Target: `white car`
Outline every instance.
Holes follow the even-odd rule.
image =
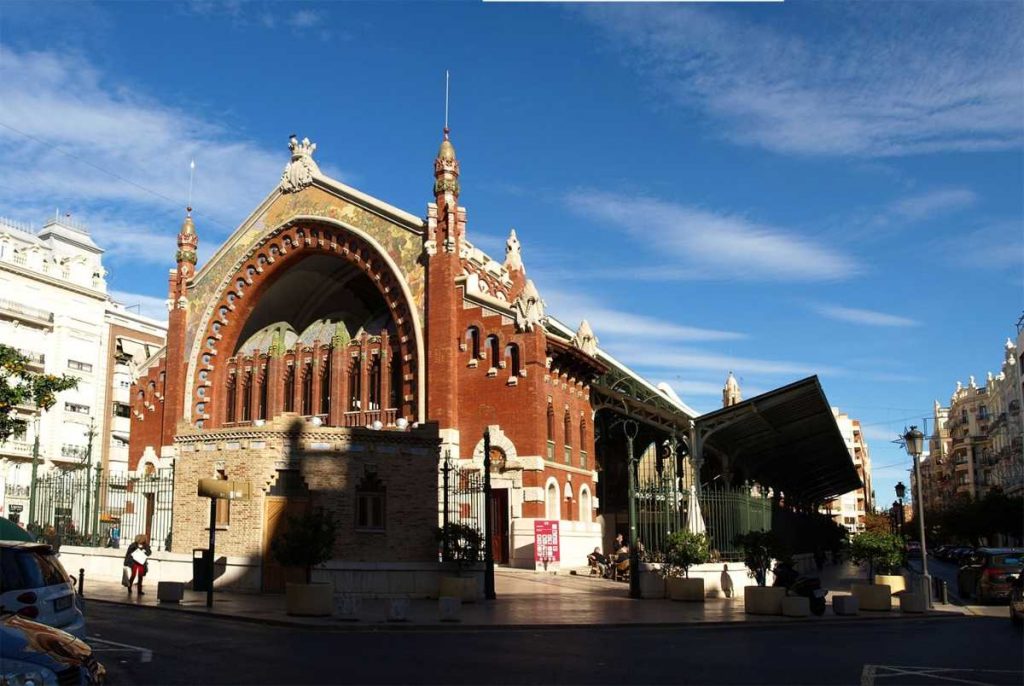
[[[0,541],[0,608],[37,622],[58,628],[81,639],[85,638],[85,619],[76,601],[73,583],[50,546],[46,544],[15,541]]]

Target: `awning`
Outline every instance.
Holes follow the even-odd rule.
[[[139,365],[146,361],[150,355],[146,345],[137,341],[122,337],[118,337],[117,341],[122,354],[131,357],[134,364]]]
[[[837,423],[817,377],[813,376],[699,417],[694,422],[705,450],[709,448],[727,456],[734,470],[741,471],[746,478],[783,492],[786,496],[800,502],[817,503],[859,488],[861,482]]]

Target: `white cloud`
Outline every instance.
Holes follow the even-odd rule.
[[[166,303],[166,299],[145,295],[121,291],[111,290],[109,294],[112,300],[130,308],[138,307],[141,314],[157,320],[166,322],[168,313]]]
[[[734,373],[767,376],[791,376],[804,377],[816,374],[823,375],[840,375],[846,372],[836,366],[781,360],[770,360],[721,354],[686,348],[654,345],[646,343],[641,345],[624,341],[611,343],[607,348],[624,362],[639,369],[698,370],[714,372],[724,380],[731,369]]]
[[[319,24],[322,20],[320,13],[314,10],[306,9],[295,11],[288,19],[288,24],[295,28],[310,28]]]
[[[682,278],[800,281],[838,280],[856,274],[860,268],[847,256],[780,228],[752,221],[736,214],[720,214],[696,208],[649,198],[631,198],[627,203],[620,195],[578,190],[565,198],[570,208],[585,216],[612,224],[649,243],[658,251],[680,261],[678,265],[660,265],[650,269],[637,269],[638,274],[678,275]]]
[[[901,218],[915,221],[965,208],[974,204],[977,198],[976,194],[971,190],[962,188],[949,188],[936,190],[904,198],[894,203],[890,208],[892,213]]]
[[[89,62],[69,54],[50,52],[17,52],[0,47],[0,202],[8,206],[31,204],[70,207],[78,214],[106,211],[116,203],[123,224],[144,219],[131,230],[150,234],[164,243],[169,223],[171,236],[176,234],[188,193],[189,160],[196,159],[193,201],[197,223],[218,239],[232,229],[273,186],[287,160],[283,134],[280,152],[271,152],[245,139],[225,124],[214,123],[195,113],[196,107],[170,106],[108,79]]]
[[[813,309],[823,316],[834,320],[870,326],[891,327],[905,327],[920,326],[919,321],[905,317],[870,310],[831,305],[817,305]]]
[[[586,7],[582,14],[611,36],[612,42],[622,47],[627,62],[656,88],[684,107],[701,109],[725,125],[726,136],[738,142],[784,153],[818,155],[892,156],[941,151],[1011,150],[1021,145],[1024,114],[1024,80],[1020,79],[1022,18],[1021,3],[936,3],[819,5],[799,30],[783,18],[769,26],[729,11],[714,9],[599,5]]]

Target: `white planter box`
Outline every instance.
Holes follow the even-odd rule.
[[[859,600],[860,610],[871,611],[891,611],[892,607],[892,594],[891,587],[887,585],[853,584],[851,588],[852,595]]]
[[[800,596],[787,596],[783,598],[782,607],[782,615],[789,617],[810,617],[810,602],[808,598]]]
[[[670,577],[666,579],[666,585],[669,598],[675,601],[685,601],[704,602],[705,598],[704,578],[692,578]]]
[[[851,595],[832,595],[833,613],[838,616],[856,616],[859,612],[859,602],[857,598]]]
[[[666,592],[665,580],[661,575],[660,571],[641,571],[640,576],[640,585],[641,597],[647,599],[653,598],[656,599],[665,598]]]
[[[781,615],[783,601],[786,596],[786,588],[774,587],[746,586],[744,590],[744,599],[745,613],[763,615]]]
[[[904,591],[907,590],[905,578],[901,575],[875,575],[874,582],[877,585],[888,585],[891,590],[891,594],[895,595]]]
[[[286,610],[288,615],[299,616],[331,616],[333,609],[333,589],[330,583],[320,583],[304,584],[288,582],[286,586]]]
[[[900,603],[900,610],[905,613],[927,613],[927,602],[925,596],[920,593],[903,592],[897,596]]]

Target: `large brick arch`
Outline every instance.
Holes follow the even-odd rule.
[[[263,293],[286,271],[306,257],[314,254],[335,256],[357,267],[375,285],[389,309],[396,326],[401,358],[403,404],[410,406],[412,417],[423,421],[424,339],[408,285],[392,259],[376,241],[361,231],[335,220],[315,217],[295,217],[269,232],[239,260],[236,267],[217,289],[213,306],[206,308],[189,363],[189,383],[186,390],[185,419],[193,426],[216,427],[224,420],[217,413],[222,404],[217,396],[226,387],[227,359],[233,354],[245,324]]]

